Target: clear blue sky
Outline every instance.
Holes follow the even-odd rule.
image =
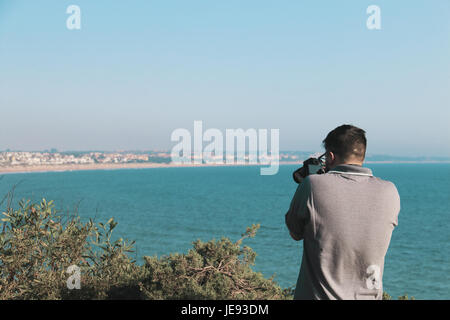
[[[170,142],[170,133],[177,128],[193,129],[193,120],[203,120],[204,128],[280,128],[280,149],[285,150],[320,150],[322,140],[330,130],[343,123],[351,123],[367,130],[369,154],[450,156],[450,0],[382,1],[378,0],[314,1],[210,0],[170,1],[42,0],[38,1],[0,0],[0,149],[34,150],[52,148],[63,150],[169,149],[176,143]],[[66,8],[72,4],[80,5],[82,30],[69,31],[66,27]],[[372,4],[380,5],[382,29],[370,31],[366,27],[366,8]]]

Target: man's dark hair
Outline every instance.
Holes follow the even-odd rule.
[[[365,131],[359,128],[352,125],[341,125],[328,133],[327,137],[323,140],[323,144],[326,150],[332,152],[340,157],[344,162],[352,157],[360,160],[364,160],[365,156],[366,149],[367,143],[365,135]]]

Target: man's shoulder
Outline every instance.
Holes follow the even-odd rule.
[[[319,174],[309,175],[305,181],[312,188],[319,186],[323,184],[333,184],[339,181],[340,177],[341,178],[339,174],[331,173],[326,173],[324,174]],[[393,181],[386,180],[375,176],[371,176],[367,179],[360,180],[362,183],[369,184],[375,187],[382,189],[391,191],[397,193],[397,188]],[[345,175],[345,173],[342,174]]]
[[[396,193],[398,192],[397,189],[396,185],[391,181],[383,179],[379,177],[373,176],[371,180],[371,182],[378,184],[382,188],[392,191]]]

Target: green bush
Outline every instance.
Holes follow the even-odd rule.
[[[160,258],[154,257],[145,257],[145,279],[143,283],[143,291],[145,298],[154,299],[255,299],[285,299],[292,298],[292,292],[288,289],[283,290],[270,279],[264,278],[262,274],[254,272],[251,268],[256,256],[255,252],[247,246],[241,247],[242,240],[248,237],[253,237],[260,225],[254,225],[248,229],[241,239],[234,243],[226,238],[204,242],[198,241],[194,242],[193,249],[189,250],[188,254],[174,254]]]
[[[291,290],[283,290],[271,279],[266,279],[251,269],[256,255],[248,246],[240,247],[245,238],[254,236],[259,226],[250,227],[240,240],[234,243],[226,238],[206,242],[196,241],[193,248],[186,254],[173,254],[159,258],[155,257],[144,257],[145,263],[141,267],[127,255],[133,251],[134,242],[130,243],[122,239],[111,241],[111,235],[117,223],[111,218],[106,224],[95,224],[92,220],[83,224],[78,217],[65,216],[57,212],[52,201],[48,202],[44,199],[38,204],[21,201],[17,210],[8,206],[1,223],[0,246],[0,299],[285,299],[291,297]],[[67,268],[73,265],[79,266],[81,274],[81,289],[67,289]]]
[[[0,299],[49,299],[78,298],[105,298],[109,296],[108,291],[115,287],[129,284],[141,270],[126,254],[132,250],[132,245],[120,239],[111,243],[111,235],[116,223],[111,218],[106,225],[100,224],[96,225],[91,221],[83,224],[78,217],[68,217],[57,213],[52,201],[48,202],[44,199],[40,204],[32,204],[28,201],[19,203],[19,208],[15,210],[9,207],[4,214],[2,221],[0,239]],[[70,265],[77,265],[81,270],[82,278],[82,290],[68,290],[66,282],[70,275],[65,272]]]
[[[399,295],[398,300],[415,300],[415,297],[413,297],[409,298],[408,295],[404,294],[406,295],[400,296]],[[392,297],[388,294],[385,292],[383,294],[383,300],[392,300]]]

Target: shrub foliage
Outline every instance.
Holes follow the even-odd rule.
[[[254,225],[248,229],[236,243],[227,238],[205,242],[195,241],[187,254],[178,253],[160,257],[144,257],[145,263],[139,266],[130,256],[135,244],[122,239],[112,241],[112,233],[117,224],[112,218],[105,224],[89,221],[84,223],[76,216],[63,215],[56,211],[53,202],[44,200],[39,203],[21,201],[17,209],[8,206],[3,215],[0,237],[0,299],[287,299],[292,298],[292,290],[281,288],[272,278],[267,279],[261,274],[252,270],[256,255],[252,249],[241,245],[244,239],[255,235],[259,225]],[[79,267],[81,278],[80,289],[68,289],[67,283],[70,276],[67,271],[72,264]]]

